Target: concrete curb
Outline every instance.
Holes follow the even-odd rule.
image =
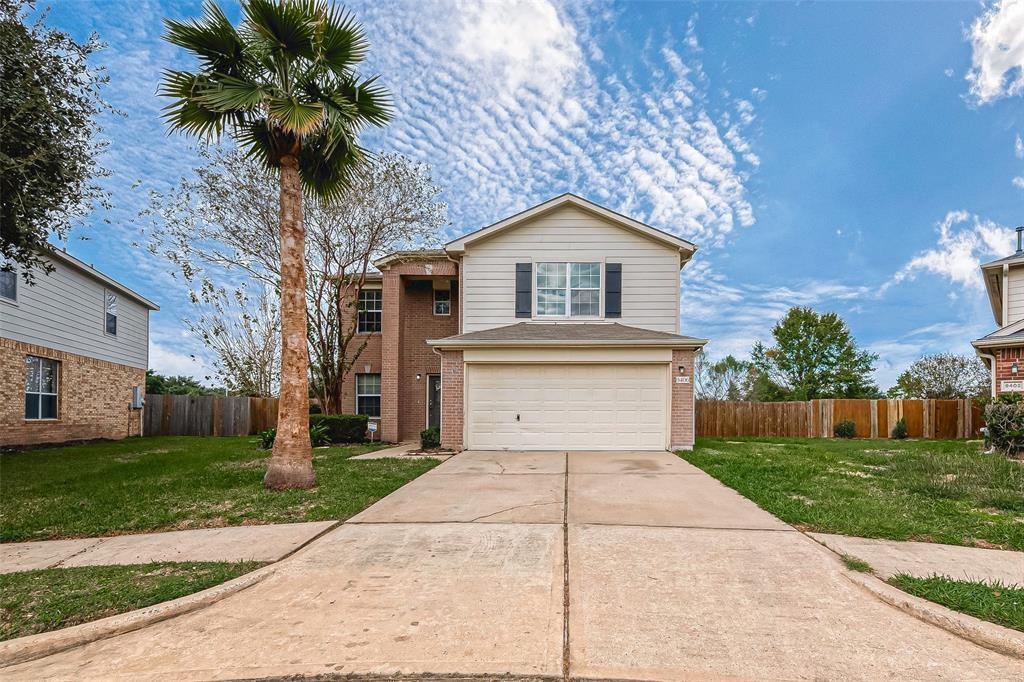
[[[995,652],[1024,660],[1024,634],[1008,628],[955,611],[936,603],[917,597],[888,584],[874,575],[850,570],[843,564],[841,555],[830,547],[807,533],[799,531],[809,540],[832,556],[839,566],[844,577],[883,602],[929,624],[940,628],[954,635]]]
[[[328,533],[343,525],[343,521],[336,521],[283,556],[275,562],[222,584],[173,600],[76,626],[16,639],[0,643],[0,669],[41,658],[96,641],[131,632],[165,620],[207,607],[259,583],[274,574],[280,564]]]
[[[75,626],[53,631],[19,638],[0,643],[0,669],[38,659],[99,640],[131,632],[159,622],[209,606],[263,581],[277,570],[276,562],[221,584],[177,599]]]

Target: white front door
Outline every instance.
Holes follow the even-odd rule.
[[[667,444],[668,368],[667,364],[467,364],[465,372],[465,404],[467,423],[467,449],[548,450],[664,450]]]

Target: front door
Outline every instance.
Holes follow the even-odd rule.
[[[428,428],[440,428],[441,388],[441,375],[428,375]]]

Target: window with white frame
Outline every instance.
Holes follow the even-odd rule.
[[[601,263],[538,263],[536,269],[537,317],[599,317],[601,301],[601,280],[602,270]]]
[[[117,295],[108,290],[105,293],[104,313],[105,311],[105,333],[117,336]]]
[[[381,374],[356,374],[356,413],[375,418],[380,418],[381,396]]]
[[[58,419],[58,398],[59,362],[52,359],[33,356],[26,356],[25,414],[25,420]]]
[[[0,299],[5,299],[13,302],[17,300],[17,273],[12,264],[9,270],[4,270],[2,261],[0,261]]]
[[[433,294],[433,315],[446,316],[451,314],[451,290],[434,289]]]
[[[382,328],[382,289],[362,289],[359,294],[357,332],[362,333],[369,333],[380,332]]]

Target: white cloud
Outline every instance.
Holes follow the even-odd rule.
[[[190,376],[205,382],[214,373],[204,360],[196,356],[175,351],[151,339],[149,351],[149,367],[160,374],[174,376],[179,375]]]
[[[1024,139],[1022,139],[1021,135],[1017,134],[1015,138],[1014,151],[1016,158],[1020,159],[1024,159]]]
[[[908,279],[913,279],[920,271],[937,275],[963,287],[980,290],[983,284],[979,269],[982,259],[989,260],[1007,255],[1013,251],[1013,230],[962,210],[949,212],[937,225],[939,236],[936,247],[919,253],[898,271],[882,289]]]
[[[1012,178],[1012,183],[1016,188],[1024,189],[1024,177],[1020,176]]]
[[[984,104],[999,98],[1024,93],[1024,0],[1001,0],[988,6],[969,28],[968,36],[972,44],[972,67],[966,77],[972,98],[979,103]]]

